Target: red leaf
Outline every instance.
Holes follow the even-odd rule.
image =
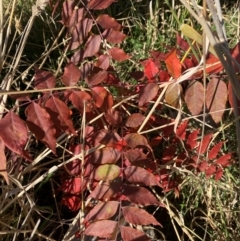
[[[137,207],[122,207],[122,210],[124,218],[127,222],[136,225],[157,225],[162,226],[153,216],[146,211]]]
[[[85,45],[84,58],[89,57],[91,57],[98,53],[98,52],[100,48],[101,40],[101,36],[99,35],[91,35],[88,39]]]
[[[109,51],[112,58],[117,61],[121,62],[126,60],[130,58],[131,58],[131,56],[127,54],[121,49],[116,47],[112,47]]]
[[[73,1],[64,1],[63,4],[61,16],[62,16],[62,23],[66,26],[68,26],[71,15],[72,16],[75,4],[77,4]]]
[[[213,147],[211,149],[208,153],[208,159],[212,160],[216,158],[223,144],[223,141],[220,142]]]
[[[90,0],[88,3],[87,7],[90,9],[97,10],[102,10],[107,8],[114,2],[116,1],[114,0]]]
[[[95,66],[104,70],[107,70],[109,67],[110,63],[109,56],[107,55],[100,55],[95,63]]]
[[[113,106],[113,98],[111,94],[103,87],[99,86],[96,86],[91,89],[91,92],[95,101],[95,104],[98,108],[109,109]]]
[[[217,168],[217,170],[215,174],[215,179],[216,181],[220,180],[220,179],[223,175],[223,169],[221,168]]]
[[[69,44],[70,44],[70,50],[72,50],[78,48],[84,41],[88,36],[89,33],[92,28],[93,22],[93,20],[89,18],[85,18],[81,20],[75,25],[74,31],[73,29],[72,34],[72,38]]]
[[[201,172],[204,172],[209,166],[207,161],[203,161],[201,162],[200,162],[198,167]]]
[[[6,157],[4,152],[5,146],[3,141],[0,137],[0,176],[1,174],[4,178],[7,184],[9,185],[9,180],[6,168]]]
[[[75,86],[80,79],[81,75],[81,71],[71,62],[64,68],[64,73],[61,78],[62,83],[67,86]]]
[[[204,97],[203,99],[204,93],[204,88],[202,84],[198,81],[193,81],[191,82],[190,82],[187,89],[185,93],[185,101],[189,110],[192,114],[193,115],[198,115],[202,110],[204,102]]]
[[[137,133],[129,133],[131,134],[127,134],[124,138],[128,146],[132,148],[142,147],[146,147],[150,149],[148,150],[151,150],[151,147],[149,145],[147,140],[144,136]]]
[[[201,154],[205,153],[206,150],[209,144],[211,139],[212,139],[213,134],[211,133],[203,137],[202,141],[200,142],[198,148],[197,147],[197,152],[199,152]]]
[[[153,194],[145,188],[133,185],[131,185],[123,184],[123,189],[122,194],[126,196],[126,197],[129,201],[139,205],[147,206],[148,205],[159,205],[159,202]]]
[[[90,197],[95,198],[93,199],[108,201],[109,199],[118,197],[121,193],[120,192],[121,188],[121,184],[122,182],[120,178],[118,178],[113,181],[109,182],[106,181],[104,182],[100,185],[96,186],[94,190],[91,192]]]
[[[206,73],[208,73],[210,75],[221,72],[223,69],[223,67],[221,63],[218,58],[211,54],[210,53],[210,57],[206,60]]]
[[[166,90],[165,95],[165,99],[168,104],[178,109],[180,108],[179,100],[181,99],[182,94],[183,90],[181,85],[177,83],[172,83],[174,84],[169,84],[169,85]]]
[[[189,145],[189,147],[193,150],[198,145],[197,138],[198,140],[198,135],[200,131],[198,128],[197,130],[195,130],[191,133],[189,135],[187,141],[187,145]]]
[[[207,87],[206,96],[206,104],[211,116],[217,125],[222,119],[223,114],[225,110],[228,94],[226,84],[221,80],[216,78],[212,78],[209,83]]]
[[[74,212],[79,210],[81,207],[81,199],[79,197],[70,195],[65,196],[63,197],[61,202],[62,202],[63,205],[67,206],[70,210]]]
[[[31,132],[35,134],[36,138],[41,141],[45,144],[52,150],[55,155],[56,153],[56,136],[55,138],[56,131],[52,122],[50,116],[45,109],[41,108],[39,105],[34,102],[33,102],[26,108],[25,113],[27,117],[27,124]]]
[[[121,29],[121,25],[112,17],[106,14],[103,14],[99,15],[97,19],[96,20],[96,21],[102,28],[106,29],[110,29],[110,28],[114,30],[116,30],[116,31]]]
[[[136,162],[135,164],[134,162],[144,161],[148,159],[146,154],[144,154],[142,150],[137,148],[133,149],[131,149],[126,151],[124,154],[125,158],[129,160],[132,164],[133,162],[135,166]]]
[[[174,79],[176,79],[180,77],[182,72],[182,66],[180,61],[178,57],[177,56],[176,48],[175,48],[169,53],[168,53],[165,59],[166,66],[168,70],[168,71]]]
[[[123,241],[150,241],[150,238],[147,237],[145,233],[136,229],[129,227],[121,226],[120,228],[121,234]]]
[[[176,131],[176,135],[182,140],[185,140],[186,136],[186,129],[188,125],[188,120],[187,120],[183,122],[178,126],[178,127]]]
[[[104,219],[110,219],[117,211],[119,206],[119,202],[117,201],[109,201],[107,202],[99,203],[93,208],[90,211],[85,218],[84,221],[85,225],[87,223],[96,221]]]
[[[159,182],[158,181],[154,175],[143,168],[135,166],[129,166],[124,169],[124,173],[125,177],[126,180],[132,183],[138,184],[146,186],[160,186]]]
[[[80,193],[86,189],[86,180],[84,180],[83,184],[80,177],[76,177],[74,178],[68,179],[63,182],[59,188],[59,190],[63,191],[65,193],[70,193],[76,195],[80,194]]]
[[[100,130],[99,130],[94,137],[94,146],[96,146],[100,144],[103,144],[107,146],[115,148],[114,147],[114,145],[118,143],[120,141],[122,141],[121,137],[119,136],[117,132],[111,131],[104,129]]]
[[[115,127],[120,125],[122,122],[122,117],[120,112],[116,110],[111,108],[112,109],[108,109],[104,114],[104,116],[107,122],[111,125]]]
[[[235,47],[230,50],[232,56],[239,64],[240,62],[240,43],[238,42]],[[235,71],[238,72],[239,72],[239,68],[233,63]]]
[[[138,113],[135,113],[131,114],[128,118],[126,122],[126,126],[132,128],[136,128],[140,127],[144,120],[145,120],[145,116],[141,115],[143,114]]]
[[[107,78],[108,74],[108,72],[97,67],[94,67],[90,74],[86,77],[87,82],[89,86],[99,85],[97,84],[99,84]]]
[[[217,159],[215,163],[222,166],[222,167],[226,167],[230,165],[231,163],[230,159],[231,159],[232,154],[231,153],[227,153],[229,154],[226,154]]]
[[[111,181],[117,178],[119,175],[121,171],[119,166],[112,164],[105,164],[96,168],[94,175],[94,179],[98,180],[99,182],[100,180],[107,181]]]
[[[65,132],[65,131],[69,133],[69,134],[73,134],[76,135],[76,132],[73,126],[72,119],[71,121],[70,115],[71,117],[71,112],[65,103],[57,98],[53,96],[46,102],[45,108],[46,106],[47,110],[51,117],[52,122],[54,123],[57,128]]]
[[[97,221],[92,223],[85,229],[84,234],[86,235],[90,235],[90,236],[106,238],[111,238],[112,235],[117,227],[118,223],[117,221],[107,220],[100,220],[102,221]]]
[[[21,119],[14,112],[10,111],[0,120],[0,136],[5,145],[11,150],[16,153],[22,156],[28,160],[32,160],[32,159],[24,148],[27,142],[28,138],[27,128],[25,122]]]
[[[85,110],[87,112],[91,112],[93,108],[93,106],[92,101],[91,103],[92,98],[87,92],[83,91],[72,91],[69,97],[69,98],[74,106],[81,112],[83,112],[84,110],[84,101],[85,103]]]
[[[182,38],[181,37],[179,34],[177,34],[176,43],[182,50],[187,51],[190,47],[188,43],[186,42],[188,41],[186,41]]]
[[[49,89],[54,88],[56,83],[56,79],[54,75],[51,72],[42,70],[37,68],[35,68],[34,83],[34,87],[38,89]]]
[[[102,34],[103,36],[109,43],[114,44],[118,44],[122,42],[126,37],[126,35],[121,32],[117,30],[111,29],[106,29]]]
[[[112,164],[116,163],[119,159],[121,155],[117,150],[111,147],[107,147],[97,150],[90,155],[90,157],[89,161],[94,164]]]
[[[140,90],[139,97],[139,104],[138,102],[139,107],[140,107],[147,103],[156,97],[156,94],[157,96],[159,90],[159,86],[155,83],[148,83]]]
[[[149,80],[152,82],[153,82],[155,78],[159,71],[159,70],[152,60],[153,59],[149,59],[145,65],[144,69],[144,73],[145,75],[148,79]]]
[[[206,177],[210,177],[212,175],[216,173],[217,168],[215,164],[214,164],[210,166],[208,166],[210,167],[205,170]]]

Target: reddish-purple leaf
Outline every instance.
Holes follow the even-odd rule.
[[[34,87],[38,89],[49,89],[54,88],[56,83],[56,79],[54,75],[51,72],[42,70],[37,68],[35,68],[34,83]]]
[[[94,67],[90,74],[86,77],[87,82],[89,86],[92,86],[100,84],[101,82],[107,78],[108,72],[105,70],[103,70],[97,67]]]
[[[112,47],[109,51],[110,54],[113,59],[119,62],[125,61],[126,60],[130,58],[131,58],[131,56],[125,53],[124,50],[121,49],[116,47]]]
[[[138,102],[139,107],[143,107],[142,106],[150,101],[155,98],[158,93],[159,89],[159,86],[155,83],[148,83],[140,90],[139,97],[139,104]]]
[[[11,150],[16,153],[22,156],[28,160],[32,160],[32,159],[24,148],[27,142],[28,138],[27,128],[25,122],[21,119],[14,112],[10,111],[0,120],[0,136],[5,145]]]
[[[107,220],[102,220],[91,223],[89,226],[88,225],[84,232],[85,235],[88,235],[96,237],[107,238],[111,238],[112,234],[114,233],[116,228],[117,228],[118,223],[117,221]]]
[[[123,172],[124,172],[125,178],[128,181],[132,183],[138,184],[146,186],[160,186],[159,182],[158,181],[154,175],[143,168],[135,166],[128,166],[130,167],[126,167]]]
[[[100,55],[95,63],[95,66],[104,70],[107,70],[109,67],[110,63],[109,56],[107,55]]]
[[[68,26],[69,33],[71,34],[73,29],[74,29],[74,27],[79,21],[83,19],[85,11],[85,9],[83,8],[74,8],[72,14],[71,14]],[[70,0],[66,1],[63,3],[68,2],[70,2],[68,1]]]
[[[106,29],[111,29],[116,30],[116,31],[121,29],[121,25],[112,17],[106,14],[103,14],[99,15],[97,19],[96,18],[96,22],[103,28]]]
[[[178,126],[178,127],[176,131],[176,135],[182,140],[185,140],[186,136],[186,129],[188,125],[188,120],[187,120],[183,122]]]
[[[223,114],[225,110],[228,94],[226,84],[221,80],[217,78],[212,78],[209,83],[207,87],[206,96],[206,104],[210,114],[215,122],[215,123],[219,123],[222,119]]]
[[[88,36],[89,33],[92,28],[93,22],[93,20],[89,18],[85,18],[81,20],[75,25],[74,31],[73,29],[72,34],[72,38],[70,42],[70,49],[72,50],[78,48],[84,41]]]
[[[66,26],[68,26],[70,19],[71,15],[72,16],[75,4],[77,4],[73,1],[67,0],[68,1],[64,1],[63,4],[61,16],[62,16],[62,23]]]
[[[158,73],[159,71],[159,70],[155,64],[152,59],[150,59],[146,62],[148,63],[145,63],[144,69],[144,73],[146,77],[147,77],[149,81],[153,81]]]
[[[117,30],[111,29],[106,29],[102,34],[103,36],[109,43],[114,44],[118,44],[122,42],[126,37],[126,35],[121,32]]]
[[[122,207],[122,210],[124,218],[127,222],[136,225],[157,225],[162,226],[153,216],[146,211],[137,207],[133,207],[125,206],[127,207]]]
[[[231,82],[229,80],[228,89],[228,100],[231,107],[232,108],[234,109],[234,97],[233,93],[234,95],[233,91],[234,92],[232,88]],[[237,104],[237,110],[239,114],[240,111],[240,101],[236,96]]]
[[[107,181],[111,181],[117,178],[119,175],[121,171],[119,166],[112,164],[105,164],[96,168],[94,175],[94,179],[98,180],[99,182],[100,180]]]
[[[174,84],[170,84],[167,88],[165,94],[165,99],[168,104],[178,109],[180,108],[180,104],[179,104],[182,94],[183,90],[181,85],[177,83],[172,83]]]
[[[134,165],[137,164],[133,162],[143,161],[144,161],[148,160],[147,155],[144,153],[143,152],[141,149],[136,148],[134,149],[130,149],[125,152],[124,153],[125,158],[129,160],[132,163],[134,163]]]
[[[103,87],[99,86],[98,86],[91,88],[91,92],[95,101],[95,104],[98,108],[109,109],[113,106],[113,98],[111,94]]]
[[[83,91],[72,91],[72,92],[69,97],[69,98],[74,106],[81,112],[83,112],[84,110],[84,102],[85,104],[85,110],[87,112],[91,112],[93,108],[92,99],[92,98],[87,92]]]
[[[128,146],[132,148],[142,147],[146,147],[150,149],[148,150],[151,150],[151,148],[148,143],[147,139],[142,135],[137,133],[129,133],[131,134],[127,134],[124,138]]]
[[[119,136],[117,132],[111,131],[104,129],[100,130],[99,130],[94,137],[94,146],[96,146],[100,144],[103,144],[107,146],[112,147],[117,143],[122,140],[120,136]]]
[[[80,65],[78,64],[82,63],[84,54],[84,49],[78,49],[78,50],[74,52],[74,53],[70,59],[70,62],[74,63],[76,65]]]
[[[74,178],[68,179],[63,182],[59,188],[59,190],[63,191],[65,193],[69,193],[73,194],[78,195],[83,191],[86,189],[86,185],[87,183],[85,179],[82,183],[82,181],[80,177],[76,177]]]
[[[211,139],[212,139],[213,134],[211,133],[203,137],[202,141],[200,142],[198,147],[197,150],[200,154],[206,153],[205,152],[209,144]]]
[[[233,154],[230,153],[226,154],[217,159],[215,163],[222,166],[222,167],[226,167],[230,165],[231,163],[231,159],[232,155]]]
[[[6,157],[4,152],[5,146],[3,141],[0,136],[0,175],[2,175],[8,185],[9,185],[9,180],[6,168]]]
[[[111,108],[112,109],[108,109],[104,114],[104,116],[106,120],[110,125],[115,126],[115,127],[120,125],[122,122],[122,116],[120,112],[116,110]]]
[[[185,100],[185,101],[190,112],[194,115],[198,115],[202,110],[204,102],[204,97],[203,99],[204,93],[204,88],[202,84],[198,81],[193,81],[195,82],[190,82],[184,96]]]
[[[71,121],[70,115],[71,117],[71,112],[65,103],[57,98],[53,96],[46,102],[45,106],[47,110],[51,117],[51,119],[55,126],[59,129],[65,132],[65,131],[69,133],[70,134],[76,134],[76,132],[73,126],[72,119]]]
[[[95,55],[99,51],[101,42],[101,36],[99,35],[91,35],[88,39],[85,45],[84,58],[89,57],[91,57]]]
[[[126,122],[126,126],[132,128],[136,128],[140,127],[144,120],[145,120],[145,116],[141,115],[143,114],[138,113],[135,113],[131,114],[128,118]]]
[[[96,221],[106,219],[110,219],[117,211],[119,206],[119,202],[117,201],[107,201],[109,202],[98,203],[95,207],[91,209],[87,215],[84,220],[84,223],[87,223]]]
[[[87,7],[90,9],[95,10],[102,10],[108,8],[115,0],[90,0],[88,3]]]
[[[56,136],[55,138],[56,131],[52,122],[50,116],[45,109],[41,108],[39,105],[34,102],[33,102],[26,108],[25,113],[27,117],[27,123],[28,127],[32,133],[36,136],[37,139],[41,141],[45,144],[56,154]]]
[[[146,236],[147,235],[143,232],[133,228],[124,226],[121,226],[120,228],[121,234],[123,241],[150,241],[150,238]]]
[[[148,205],[159,205],[159,201],[156,198],[150,191],[145,188],[133,185],[131,185],[123,184],[123,187],[122,194],[126,196],[126,197],[129,201],[139,205],[147,206]]]
[[[208,153],[208,159],[212,160],[216,158],[224,142],[222,141],[218,143],[213,147],[211,149]]]
[[[81,71],[72,63],[70,62],[64,69],[64,73],[61,78],[62,83],[67,86],[75,86],[80,79],[81,75]]]
[[[197,130],[195,130],[191,133],[189,135],[187,141],[187,145],[193,150],[198,145],[197,138],[198,140],[198,135],[200,131],[198,128]]]
[[[100,164],[112,164],[116,163],[119,159],[121,155],[120,152],[115,149],[111,147],[107,147],[97,150],[90,155],[89,160],[91,163],[99,165]]]
[[[95,198],[93,199],[108,201],[109,199],[118,197],[120,194],[121,186],[122,182],[120,178],[118,178],[111,182],[104,182],[100,184],[102,185],[97,185],[93,191],[91,192],[90,197]]]

